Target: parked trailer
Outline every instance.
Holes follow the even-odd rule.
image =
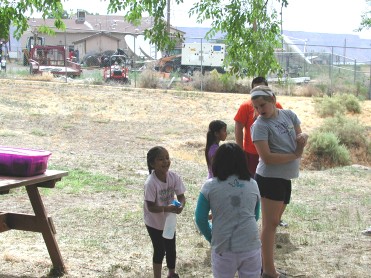
[[[66,51],[64,46],[54,46],[36,45],[31,49],[30,54],[29,60],[30,70],[30,74],[39,74],[43,72],[49,72],[55,75],[66,75],[72,77],[80,76],[82,71],[80,64],[73,62],[68,58],[66,58]]]
[[[226,53],[226,49],[225,44],[211,43],[185,43],[182,45],[181,64],[181,71],[183,72],[192,74],[195,71],[203,71],[201,72],[216,70],[220,73],[225,73],[224,64],[225,57]]]
[[[29,65],[30,53],[33,47],[37,45],[41,45],[44,46],[45,44],[45,38],[43,37],[39,37],[36,33],[34,36],[30,37],[27,38],[26,47],[22,50],[23,54],[23,64],[24,66],[28,66]]]

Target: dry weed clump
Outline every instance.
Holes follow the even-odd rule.
[[[232,128],[233,118],[240,104],[247,99],[247,95],[193,92],[184,92],[142,89],[124,89],[120,87],[86,85],[86,84],[17,81],[0,79],[3,91],[0,95],[2,122],[1,139],[3,145],[40,148],[52,151],[50,163],[56,169],[69,171],[69,175],[57,183],[56,189],[42,189],[42,196],[57,231],[57,240],[68,269],[65,278],[87,277],[91,278],[106,277],[147,278],[152,276],[152,246],[143,222],[143,185],[148,174],[145,155],[150,147],[160,144],[168,148],[172,161],[171,169],[179,173],[187,187],[187,205],[178,219],[177,232],[177,272],[183,277],[211,277],[210,256],[210,244],[196,232],[193,222],[194,211],[201,187],[206,178],[207,172],[203,150],[208,123],[214,119],[222,119]],[[322,171],[301,171],[300,178],[294,180],[292,201],[285,212],[284,218],[290,225],[288,229],[280,227],[275,253],[277,266],[291,277],[368,277],[370,263],[369,238],[360,233],[370,224],[370,171],[352,167],[346,167]],[[47,277],[51,261],[41,235],[37,233],[9,231],[0,235],[0,248],[1,258],[0,277]],[[280,96],[279,100],[284,107],[295,110],[303,124],[303,131],[310,132],[323,121],[314,113],[313,98]],[[32,213],[32,207],[24,197],[25,191],[15,191],[0,197],[4,208],[18,208],[24,213]],[[362,104],[362,116],[358,119],[368,127],[371,125],[371,101]],[[44,136],[33,134],[33,130],[40,130],[48,135]],[[234,136],[228,133],[228,140],[234,141]]]
[[[192,80],[193,85],[195,89],[201,89],[201,87],[203,91],[216,92],[235,92],[235,90],[236,78],[232,76],[229,76],[218,73],[216,70],[214,70],[210,72],[206,72],[203,76],[200,72],[195,72],[193,77]]]
[[[192,82],[192,78],[188,76],[181,76],[180,81],[175,83],[175,87],[174,89],[182,91],[193,91],[195,90],[193,85]]]
[[[245,94],[249,94],[251,90],[251,86],[250,83],[252,82],[245,79],[241,79],[243,80],[238,80],[235,85],[235,91],[236,93]]]
[[[153,89],[160,88],[160,84],[158,72],[154,71],[150,69],[145,69],[145,70],[141,72],[139,80],[139,87],[145,88],[149,88]]]
[[[298,86],[294,89],[294,90],[292,95],[294,96],[313,97],[319,97],[323,96],[323,92],[321,90],[314,86],[310,84],[304,84],[306,85]]]
[[[27,76],[25,79],[28,79],[36,81],[52,81],[54,79],[54,75],[52,73],[48,72],[43,72],[40,74],[36,74]]]

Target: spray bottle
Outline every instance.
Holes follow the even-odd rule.
[[[176,226],[176,213],[168,213],[166,219],[162,236],[167,239],[171,239],[174,237]],[[179,201],[175,200],[173,200],[172,204],[177,207],[181,207],[181,203]]]

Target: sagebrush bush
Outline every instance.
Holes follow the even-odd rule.
[[[160,87],[160,83],[159,79],[158,72],[154,71],[150,69],[146,69],[140,73],[139,80],[139,87],[145,88],[149,88],[153,89],[158,88]]]
[[[321,118],[322,117],[326,117],[333,116],[337,113],[345,114],[345,106],[340,102],[338,98],[337,98],[325,96],[323,98],[317,99],[315,101],[315,110]]]
[[[335,97],[345,106],[345,107],[348,112],[355,113],[361,113],[361,106],[358,98],[355,96],[351,94],[343,94]]]
[[[317,164],[317,168],[328,168],[336,166],[342,166],[349,165],[351,162],[350,154],[346,146],[340,144],[340,141],[334,133],[330,132],[321,132],[317,131],[312,134],[309,138],[308,145],[309,158],[316,161],[312,162]]]
[[[210,72],[205,72],[204,76],[199,72],[194,72],[192,80],[192,83],[195,89],[201,89],[201,83],[202,85],[202,90],[204,91],[215,92],[235,92],[236,90],[236,85],[237,81],[235,77],[224,74],[221,74],[214,70]]]
[[[297,86],[293,93],[294,96],[313,97],[319,97],[323,95],[322,91],[316,87],[312,85],[308,84],[304,84],[306,85],[298,86]]]
[[[331,132],[335,134],[339,140],[340,144],[344,144],[348,147],[358,147],[367,148],[367,133],[366,128],[357,121],[353,119],[344,116],[340,114],[336,114],[334,118],[326,118],[319,130],[319,131],[324,132]]]
[[[341,94],[343,95],[338,95],[331,97],[325,96],[321,98],[315,100],[315,109],[320,117],[324,117],[333,116],[337,113],[343,114],[347,111],[353,113],[361,113],[361,107],[360,102],[357,97],[351,94]]]

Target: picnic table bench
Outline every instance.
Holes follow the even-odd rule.
[[[67,176],[69,172],[53,170],[46,170],[45,174],[29,177],[20,177],[0,176],[0,194],[6,194],[12,189],[25,186],[30,201],[34,212],[34,215],[20,213],[0,211],[0,233],[13,229],[27,231],[43,233],[42,234],[53,265],[53,270],[62,273],[66,272],[65,266],[55,238],[56,231],[51,217],[48,217],[40,194],[38,189],[39,187],[50,188],[54,188],[57,181],[60,181],[63,176]]]

